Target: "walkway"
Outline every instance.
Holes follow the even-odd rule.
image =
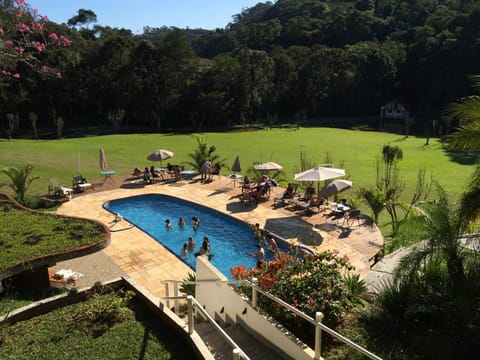
[[[238,199],[240,187],[233,188],[233,180],[222,176],[216,177],[213,182],[205,184],[195,181],[182,181],[171,183],[160,183],[146,186],[131,178],[118,176],[105,180],[103,185],[74,198],[58,208],[57,213],[65,215],[97,220],[113,228],[110,245],[98,254],[57,264],[54,269],[70,268],[86,275],[77,284],[82,287],[117,276],[126,274],[144,286],[156,296],[164,296],[163,280],[172,279],[183,280],[192,270],[148,235],[124,221],[114,225],[114,216],[101,206],[110,200],[144,194],[166,194],[201,204],[213,208],[251,224],[259,223],[261,227],[293,242],[306,244],[318,250],[338,250],[341,255],[346,255],[364,279],[370,270],[369,261],[379,250],[383,244],[383,237],[375,225],[365,224],[354,224],[349,231],[337,226],[320,214],[302,218],[287,208],[273,208],[273,198],[280,195],[284,189],[275,188],[269,200],[258,204],[242,204]]]

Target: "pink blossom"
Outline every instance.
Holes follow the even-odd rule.
[[[45,24],[43,23],[38,23],[32,22],[30,26],[30,29],[33,31],[43,31],[45,27]]]
[[[1,71],[2,75],[8,76],[12,74],[7,70],[4,69]]]
[[[16,46],[15,49],[19,54],[22,54],[24,52],[25,48],[20,46]]]
[[[22,22],[17,22],[16,27],[18,31],[22,32],[26,32],[30,31],[30,30],[29,26]]]
[[[15,3],[19,6],[28,6],[27,2],[25,1],[27,0],[15,0]]]
[[[46,16],[41,16],[41,21],[48,21],[48,17]]]
[[[33,11],[34,15],[39,15],[39,10],[36,8],[34,8]]]
[[[34,47],[40,52],[44,51],[46,47],[45,44],[37,41],[32,41],[32,46]]]
[[[10,46],[14,46],[12,45],[14,44],[12,40],[9,39],[5,41],[5,45],[6,44]]]
[[[339,254],[339,250],[338,249],[334,249],[333,251],[335,255],[338,255]]]
[[[49,38],[53,40],[58,40],[58,35],[54,32],[53,32],[49,34]]]
[[[17,79],[20,78],[20,74],[19,73],[16,73],[12,74],[12,77],[17,78]]]
[[[60,41],[63,46],[70,46],[72,43],[72,41],[66,37],[62,35],[60,37]]]
[[[3,28],[0,27],[0,34],[3,35],[4,35],[4,31]]]
[[[58,77],[56,78],[62,78],[62,76],[61,72],[57,72],[54,74]]]

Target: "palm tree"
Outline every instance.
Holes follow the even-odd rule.
[[[466,223],[460,220],[459,212],[442,186],[435,181],[438,198],[435,202],[427,202],[420,205],[412,206],[410,210],[412,214],[408,219],[403,229],[410,235],[416,236],[424,241],[415,246],[409,254],[403,258],[396,270],[396,279],[402,279],[405,275],[409,278],[417,276],[420,269],[425,265],[432,261],[440,261],[446,264],[450,281],[455,287],[463,284],[465,279],[464,260],[465,249],[460,242],[460,237],[464,234],[466,227]]]
[[[39,176],[31,175],[33,169],[32,165],[29,164],[22,168],[12,167],[3,167],[0,172],[6,175],[11,181],[10,183],[1,183],[0,185],[1,187],[6,186],[10,187],[14,191],[16,199],[20,202],[23,202],[26,193],[29,187],[34,180],[39,179]]]
[[[449,147],[453,150],[466,151],[480,151],[480,96],[475,95],[460,99],[456,102],[449,104],[444,110],[443,115],[449,119],[455,119],[458,123],[457,129],[447,139]],[[468,223],[479,218],[480,214],[480,163],[471,177],[468,189],[463,195],[461,199],[460,214],[460,219]],[[473,88],[478,91],[480,90],[480,76],[476,75],[471,77],[473,84]]]
[[[193,153],[189,153],[188,156],[193,160],[186,163],[191,166],[195,169],[200,172],[203,163],[208,159],[212,162],[212,166],[218,165],[223,168],[225,160],[219,160],[219,154],[214,154],[217,148],[213,145],[209,147],[207,142],[205,138],[199,135],[196,136],[198,146]]]

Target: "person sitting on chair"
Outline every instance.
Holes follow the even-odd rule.
[[[294,189],[292,184],[290,183],[289,183],[286,190],[285,191],[283,195],[283,198],[286,199],[290,199],[294,197]]]
[[[152,175],[147,167],[144,168],[143,177],[144,183],[146,183],[148,184],[152,182]]]
[[[141,176],[143,173],[143,171],[137,167],[133,170],[132,175],[135,176]]]
[[[152,165],[150,169],[150,172],[153,178],[153,179],[161,177],[161,173],[159,171],[155,170],[154,166]]]

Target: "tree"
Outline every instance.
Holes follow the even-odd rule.
[[[191,166],[199,172],[201,172],[201,167],[209,158],[212,164],[212,168],[218,165],[223,168],[225,160],[226,159],[220,160],[219,159],[220,156],[218,154],[214,154],[217,148],[213,145],[209,146],[205,138],[199,135],[196,136],[197,144],[197,149],[192,153],[187,155],[193,160],[186,163]]]
[[[480,152],[480,96],[474,95],[464,98],[462,98],[455,102],[448,105],[443,112],[444,117],[457,121],[457,129],[447,137],[447,144],[452,150]],[[475,220],[480,217],[480,165],[477,165],[476,169],[471,177],[468,189],[463,195],[461,201],[460,218],[467,222]],[[476,91],[480,90],[480,75],[471,76],[473,87]]]
[[[396,270],[397,278],[405,275],[409,277],[414,277],[419,268],[424,265],[426,260],[440,259],[446,262],[449,276],[452,285],[457,286],[463,285],[465,278],[463,259],[463,253],[467,250],[461,245],[460,238],[465,232],[466,228],[464,222],[459,219],[458,213],[454,203],[440,184],[436,183],[435,184],[438,197],[435,202],[426,202],[422,204],[411,207],[410,211],[413,215],[409,220],[409,227],[406,228],[409,234],[423,240],[409,255],[402,259]]]
[[[46,16],[42,16],[35,10],[32,11],[26,0],[3,1],[0,8],[0,14],[3,20],[0,24],[0,75],[5,78],[14,79],[19,79],[21,76],[21,64],[40,73],[53,75],[57,77],[61,77],[61,73],[56,70],[51,68],[41,60],[43,54],[49,47],[64,46],[71,46],[71,40],[66,37],[55,32],[48,33],[46,26],[48,19]]]
[[[6,133],[10,141],[13,137],[13,134],[18,130],[20,121],[18,113],[12,114],[13,113],[8,113],[7,115],[6,113],[7,122],[5,126],[2,126],[2,130]]]
[[[14,191],[16,199],[20,202],[23,202],[26,193],[29,187],[34,180],[39,179],[39,176],[31,175],[33,169],[32,165],[29,164],[22,168],[12,167],[3,167],[0,172],[4,174],[12,181],[9,183],[4,183],[0,184],[2,186],[8,186]]]
[[[378,192],[384,196],[384,205],[386,210],[389,214],[391,219],[392,232],[394,236],[398,229],[398,218],[397,207],[399,198],[404,188],[404,184],[401,179],[398,166],[398,162],[403,156],[402,150],[396,146],[385,145],[382,150],[382,167],[380,161],[377,161],[377,165],[376,188]]]
[[[73,17],[68,20],[67,24],[71,26],[83,25],[87,25],[88,27],[88,24],[97,22],[97,17],[95,13],[91,10],[81,9],[79,9],[76,16]]]

